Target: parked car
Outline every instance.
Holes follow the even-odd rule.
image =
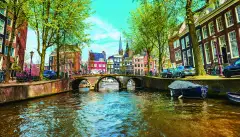
[[[190,76],[194,76],[196,73],[195,68],[194,68],[191,66],[184,66],[184,68],[181,74],[180,73],[180,77]]]
[[[174,78],[178,77],[178,72],[176,68],[171,68],[167,69],[164,69],[161,74],[162,78]]]
[[[240,58],[235,61],[230,65],[224,68],[223,73],[225,77],[229,78],[234,75],[240,75]]]
[[[49,70],[45,70],[43,75],[45,78],[52,79],[56,79],[57,77],[57,76],[56,72]]]

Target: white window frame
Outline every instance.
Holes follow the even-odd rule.
[[[210,37],[211,36],[215,34],[214,26],[214,22],[213,21],[208,24],[209,32]],[[212,29],[213,29],[213,30],[212,31]]]
[[[176,51],[175,52],[175,60],[177,61],[181,60],[181,50],[180,49]]]
[[[235,8],[235,13],[236,13],[237,22],[239,23],[240,22],[240,18],[239,17],[240,16],[240,13],[238,14],[238,11],[237,8],[239,8],[240,9],[240,5],[236,6],[236,8]],[[239,15],[239,16],[238,16]]]
[[[186,48],[185,39],[184,37],[182,40],[181,38],[181,43],[182,49],[185,49]]]
[[[3,27],[2,31],[0,31],[1,34],[5,34],[4,33],[5,21],[2,19],[0,19],[0,21],[3,21],[3,26],[1,27]]]
[[[210,51],[209,44],[207,41],[205,44],[204,42],[204,50],[205,54],[206,64],[210,64],[211,63],[210,54],[208,59],[207,53],[206,50],[207,49],[208,48],[209,53],[210,53],[209,49]],[[206,46],[207,44],[207,47],[206,49]],[[208,60],[209,58],[209,61]]]
[[[239,57],[239,55],[238,56],[235,56],[233,57],[233,54],[232,54],[232,45],[230,40],[230,33],[232,33],[235,32],[235,38],[237,43],[236,31],[235,30],[228,33],[229,48],[230,48],[231,57],[232,59],[238,58]],[[239,50],[239,49],[238,49]],[[239,53],[238,54],[239,54]]]
[[[216,62],[217,62],[217,56],[216,58],[217,53],[217,50],[215,45],[214,40],[211,40],[211,45],[212,53],[213,61]],[[216,55],[214,52],[215,49]]]
[[[234,21],[232,11],[231,10],[229,11],[224,14],[225,16],[225,21],[227,28],[228,28],[234,25]],[[228,24],[228,22],[227,13],[231,13],[231,15],[233,22],[232,24]]]
[[[221,16],[216,19],[217,31],[219,32],[223,31],[224,28],[223,23],[222,16]],[[219,26],[219,19],[221,19],[221,21],[222,29],[220,31]]]
[[[203,39],[206,39],[208,37],[207,30],[207,29],[206,25],[202,27]],[[206,36],[205,34],[206,31]]]
[[[190,42],[188,34],[185,38],[185,46],[188,47],[190,46]]]
[[[200,29],[197,29],[196,32],[198,41],[199,43],[202,39],[201,33]],[[199,38],[200,38],[200,39],[199,40]]]

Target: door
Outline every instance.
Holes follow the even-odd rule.
[[[227,54],[227,52],[226,47],[221,47],[222,53],[222,59],[223,63],[228,63]]]

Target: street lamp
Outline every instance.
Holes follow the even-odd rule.
[[[214,36],[213,38],[215,47],[216,49],[216,55],[218,60],[219,74],[221,76],[223,76],[222,68],[222,64],[220,58],[222,55],[221,56],[218,49],[218,45],[216,37]]]
[[[30,53],[31,60],[30,63],[30,79],[32,75],[31,76],[32,63],[32,59],[34,52],[32,50]]]

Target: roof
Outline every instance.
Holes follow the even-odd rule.
[[[90,60],[99,61],[101,58],[105,60],[103,61],[107,60],[105,58],[105,55],[102,53],[95,53],[91,52],[89,53],[90,59]]]

